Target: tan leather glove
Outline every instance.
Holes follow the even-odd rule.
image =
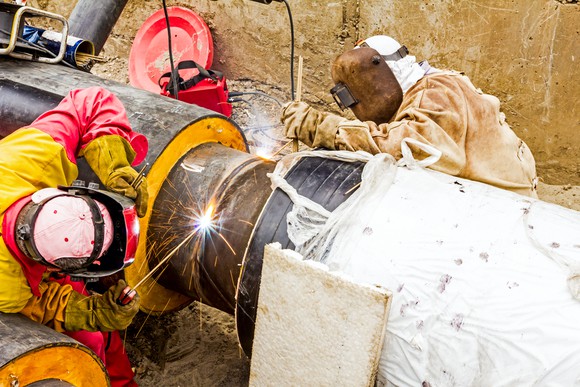
[[[139,217],[143,217],[147,211],[148,193],[148,186],[145,177],[136,189],[130,186],[139,174],[131,167],[130,162],[135,158],[135,153],[128,142],[120,136],[116,135],[106,135],[94,139],[83,149],[82,154],[91,168],[108,190],[125,196],[135,201],[136,210]]]
[[[71,296],[75,293],[71,285],[60,285],[59,283],[50,281],[48,282],[43,281],[39,285],[39,289],[41,297],[32,296],[24,307],[19,313],[34,321],[47,326],[59,332],[67,330],[63,327],[65,311]]]
[[[335,139],[338,129],[339,123],[347,119],[330,113],[322,113],[303,102],[291,102],[283,107],[281,117],[281,121],[285,127],[285,135],[289,138],[297,138],[309,147],[323,147],[329,149],[335,149]]]
[[[72,293],[65,311],[64,326],[67,331],[80,331],[78,330],[109,332],[111,331],[122,330],[129,326],[139,309],[140,296],[136,293],[134,299],[126,305],[119,305],[116,301],[120,296],[122,291],[127,285],[124,280],[119,280],[117,284],[109,288],[104,294],[100,295],[99,294],[88,297],[76,292]]]

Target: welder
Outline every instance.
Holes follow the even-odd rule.
[[[41,115],[29,126],[18,129],[0,141],[0,312],[18,313],[68,335],[92,349],[104,362],[113,386],[135,386],[134,375],[118,332],[128,326],[138,311],[139,295],[125,306],[115,302],[126,285],[122,279],[101,294],[88,291],[85,283],[115,274],[133,261],[139,234],[138,216],[144,216],[147,210],[147,181],[142,181],[140,185],[131,184],[140,176],[131,166],[141,163],[149,146],[145,136],[132,131],[123,105],[113,93],[100,87],[72,90],[54,109]],[[78,176],[77,157],[83,157],[106,189],[102,190],[96,181],[87,185],[75,180]]]
[[[405,46],[388,36],[376,35],[359,42],[354,49],[339,55],[333,62],[331,74],[336,86],[330,91],[342,109],[350,108],[356,119],[351,119],[326,112],[321,112],[303,102],[295,102],[285,105],[281,117],[287,138],[297,138],[309,146],[338,150],[365,151],[372,154],[389,153],[399,160],[402,156],[401,142],[408,137],[438,149],[442,157],[429,168],[448,174],[485,183],[531,197],[537,197],[537,179],[534,158],[529,148],[510,128],[501,112],[498,98],[484,93],[473,85],[467,76],[455,71],[440,70],[430,66],[427,61],[417,62]],[[414,159],[421,160],[429,155],[416,145],[410,144]]]

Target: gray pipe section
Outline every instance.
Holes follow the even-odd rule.
[[[69,35],[93,42],[95,49],[95,55],[99,54],[123,10],[128,0],[79,0],[72,12],[69,18]]]
[[[95,385],[111,385],[104,365],[97,355],[85,346],[73,339],[48,327],[33,321],[18,313],[0,313],[0,386],[22,386],[26,380],[26,386],[49,387],[55,387],[74,386],[61,378],[65,372],[67,378],[78,380],[78,375],[89,372],[93,373]],[[57,364],[61,360],[53,351],[58,348],[67,349],[66,353],[70,356],[83,353],[87,355],[80,361],[71,361],[64,364]],[[23,367],[28,358],[41,367],[34,370],[28,370]],[[92,369],[86,369],[87,365]]]
[[[56,94],[44,91],[35,87],[25,85],[5,79],[0,78],[0,139],[6,136],[19,128],[27,125],[43,113],[57,106],[62,99],[61,95]]]

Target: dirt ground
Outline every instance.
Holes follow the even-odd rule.
[[[234,317],[196,302],[188,307],[178,312],[160,317],[148,316],[142,313],[138,315],[134,323],[126,332],[126,345],[128,353],[136,369],[136,380],[142,386],[243,386],[248,385],[250,362],[238,346]],[[241,96],[241,101],[234,103],[232,118],[244,131],[254,153],[260,148],[267,147],[274,151],[285,143],[279,122],[280,106],[290,99],[289,92],[272,85],[263,84],[251,79],[228,80],[229,90],[253,93]],[[580,187],[568,185],[553,186],[539,183],[539,197],[546,201],[580,211]],[[105,78],[128,83],[126,72],[117,71],[127,66],[126,60],[118,57],[108,56],[106,62],[95,67],[92,72]]]

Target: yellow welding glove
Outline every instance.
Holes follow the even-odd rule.
[[[45,283],[44,281],[39,284],[40,297],[32,296],[24,307],[19,313],[34,321],[47,326],[61,333],[66,330],[63,326],[65,311],[70,298],[75,293],[70,285],[60,285],[59,283],[50,281]]]
[[[112,286],[102,295],[98,294],[90,296],[85,296],[77,292],[72,293],[65,310],[64,322],[64,326],[67,331],[80,331],[78,330],[109,332],[111,331],[122,330],[129,326],[139,309],[139,303],[140,299],[137,293],[131,302],[126,305],[119,305],[116,301],[120,296],[122,291],[127,285],[124,280],[119,280],[117,284]]]
[[[106,135],[98,137],[93,140],[83,149],[81,153],[85,158],[88,164],[108,190],[125,196],[135,201],[136,210],[139,217],[143,217],[147,211],[148,193],[148,186],[145,177],[136,189],[131,186],[139,174],[132,168],[130,163],[135,158],[135,153],[128,142],[120,136],[116,135]]]
[[[311,147],[321,147],[333,150],[335,147],[335,138],[338,131],[338,126],[341,122],[346,120],[345,118],[329,113],[320,112],[303,102],[291,102],[283,107],[281,117],[281,121],[285,127],[285,135],[289,138],[297,138],[305,144]]]

